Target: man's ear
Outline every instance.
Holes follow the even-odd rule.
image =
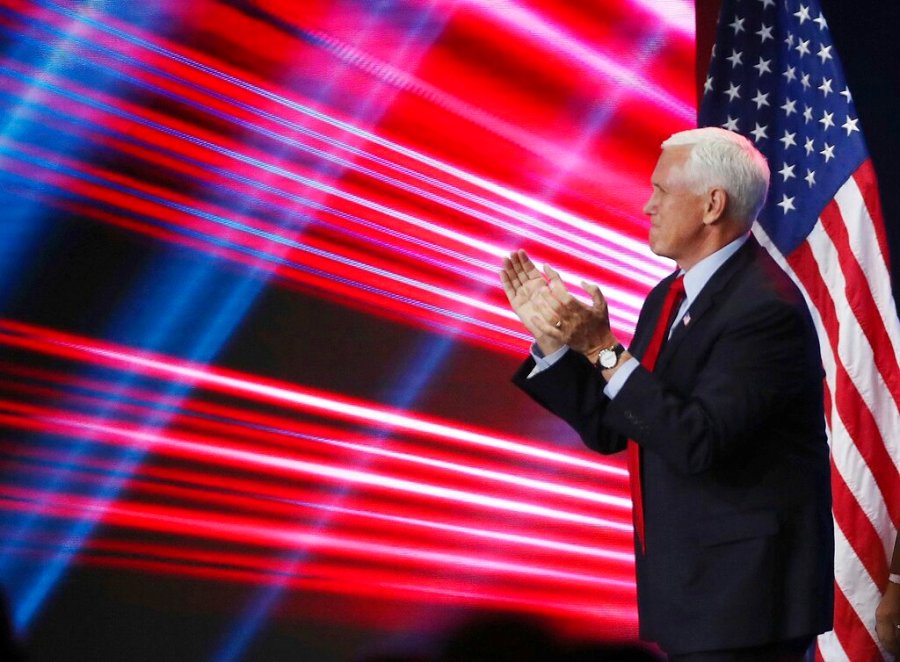
[[[728,194],[723,188],[713,188],[708,191],[705,203],[703,223],[707,225],[712,225],[724,218],[726,209],[728,202]]]

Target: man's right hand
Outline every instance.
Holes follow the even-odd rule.
[[[537,322],[542,319],[553,319],[554,313],[547,304],[544,294],[549,293],[549,287],[544,277],[524,251],[519,249],[503,260],[503,266],[500,272],[500,279],[512,309],[532,335],[543,353],[549,355],[563,346],[560,341],[547,335],[539,326]]]

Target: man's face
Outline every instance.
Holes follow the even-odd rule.
[[[684,269],[693,265],[692,256],[701,246],[703,232],[705,228],[703,220],[706,195],[693,193],[688,187],[682,170],[690,152],[691,146],[677,146],[663,149],[651,178],[653,193],[642,210],[650,217],[649,247],[655,254],[673,259]]]

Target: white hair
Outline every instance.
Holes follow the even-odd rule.
[[[728,215],[749,227],[757,217],[765,201],[770,177],[769,167],[764,156],[758,151],[750,140],[739,134],[718,127],[705,127],[676,133],[662,143],[662,148],[681,146],[690,146],[691,150],[683,172],[687,184],[694,193],[704,193],[712,187],[721,187],[728,195]]]

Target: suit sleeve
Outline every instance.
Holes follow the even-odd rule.
[[[586,358],[576,352],[569,351],[554,365],[532,377],[528,377],[535,364],[533,359],[526,360],[513,378],[513,382],[549,411],[564,420],[577,432],[588,447],[606,454],[617,452],[625,448],[626,438],[614,430],[604,427],[602,423],[610,401],[603,393],[604,382],[597,374]]]

